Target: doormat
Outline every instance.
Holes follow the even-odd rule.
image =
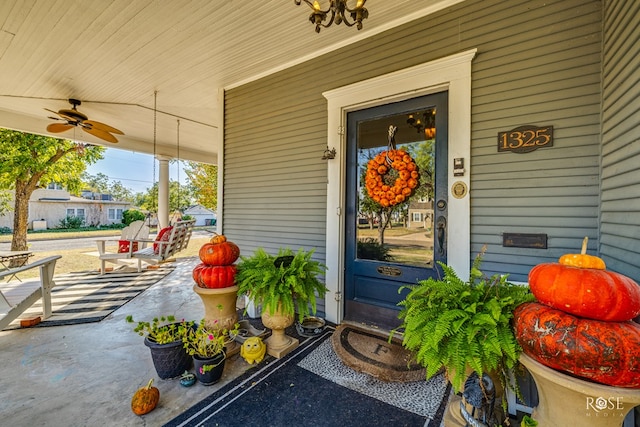
[[[79,272],[53,276],[55,284],[51,292],[52,316],[34,326],[39,327],[57,326],[96,322],[100,321],[173,271],[173,265],[152,270],[125,272],[114,272],[101,275],[95,272]],[[22,314],[21,319],[42,315],[42,300],[40,300]],[[20,323],[18,319],[6,329],[20,328]]]
[[[333,327],[328,326],[319,337],[309,338],[302,337],[300,346],[280,360],[268,355],[261,364],[249,370],[165,425],[165,427],[208,426],[228,427],[243,426],[277,427],[291,425],[304,427],[341,426],[367,427],[377,425],[440,427],[450,394],[450,387],[442,375],[437,375],[428,381],[424,380],[410,383],[387,383],[354,371],[343,365],[333,350],[330,338],[334,331]]]
[[[426,374],[425,368],[414,362],[412,353],[404,348],[399,340],[395,339],[390,343],[387,335],[375,333],[350,324],[343,324],[338,327],[331,340],[335,351],[344,364],[356,371],[368,374],[384,381],[393,382],[407,382],[425,380]]]

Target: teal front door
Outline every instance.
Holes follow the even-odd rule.
[[[392,328],[400,324],[397,316],[400,309],[397,305],[405,296],[408,290],[399,291],[402,286],[439,274],[438,261],[447,263],[447,143],[448,93],[439,93],[349,113],[347,117],[347,166],[345,232],[345,293],[344,306],[345,320],[364,323],[384,328]]]

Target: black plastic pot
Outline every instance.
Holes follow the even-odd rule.
[[[159,344],[145,337],[144,344],[149,347],[156,372],[161,379],[166,379],[178,377],[185,371],[190,369],[192,365],[192,358],[183,347],[182,341],[177,341],[165,344]]]

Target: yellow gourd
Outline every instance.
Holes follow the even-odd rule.
[[[588,241],[588,237],[583,238],[583,242],[580,254],[567,254],[560,256],[559,263],[563,265],[568,266],[580,268],[590,268],[594,269],[605,270],[606,266],[604,262],[601,258],[594,256],[586,254],[587,243]]]

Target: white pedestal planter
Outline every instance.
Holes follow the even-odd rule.
[[[545,366],[523,353],[520,357],[520,361],[532,375],[537,387],[539,398],[539,404],[533,409],[532,418],[539,422],[538,427],[576,426],[587,427],[621,427],[627,413],[640,403],[640,389],[633,389],[607,386],[575,378],[552,369]]]

